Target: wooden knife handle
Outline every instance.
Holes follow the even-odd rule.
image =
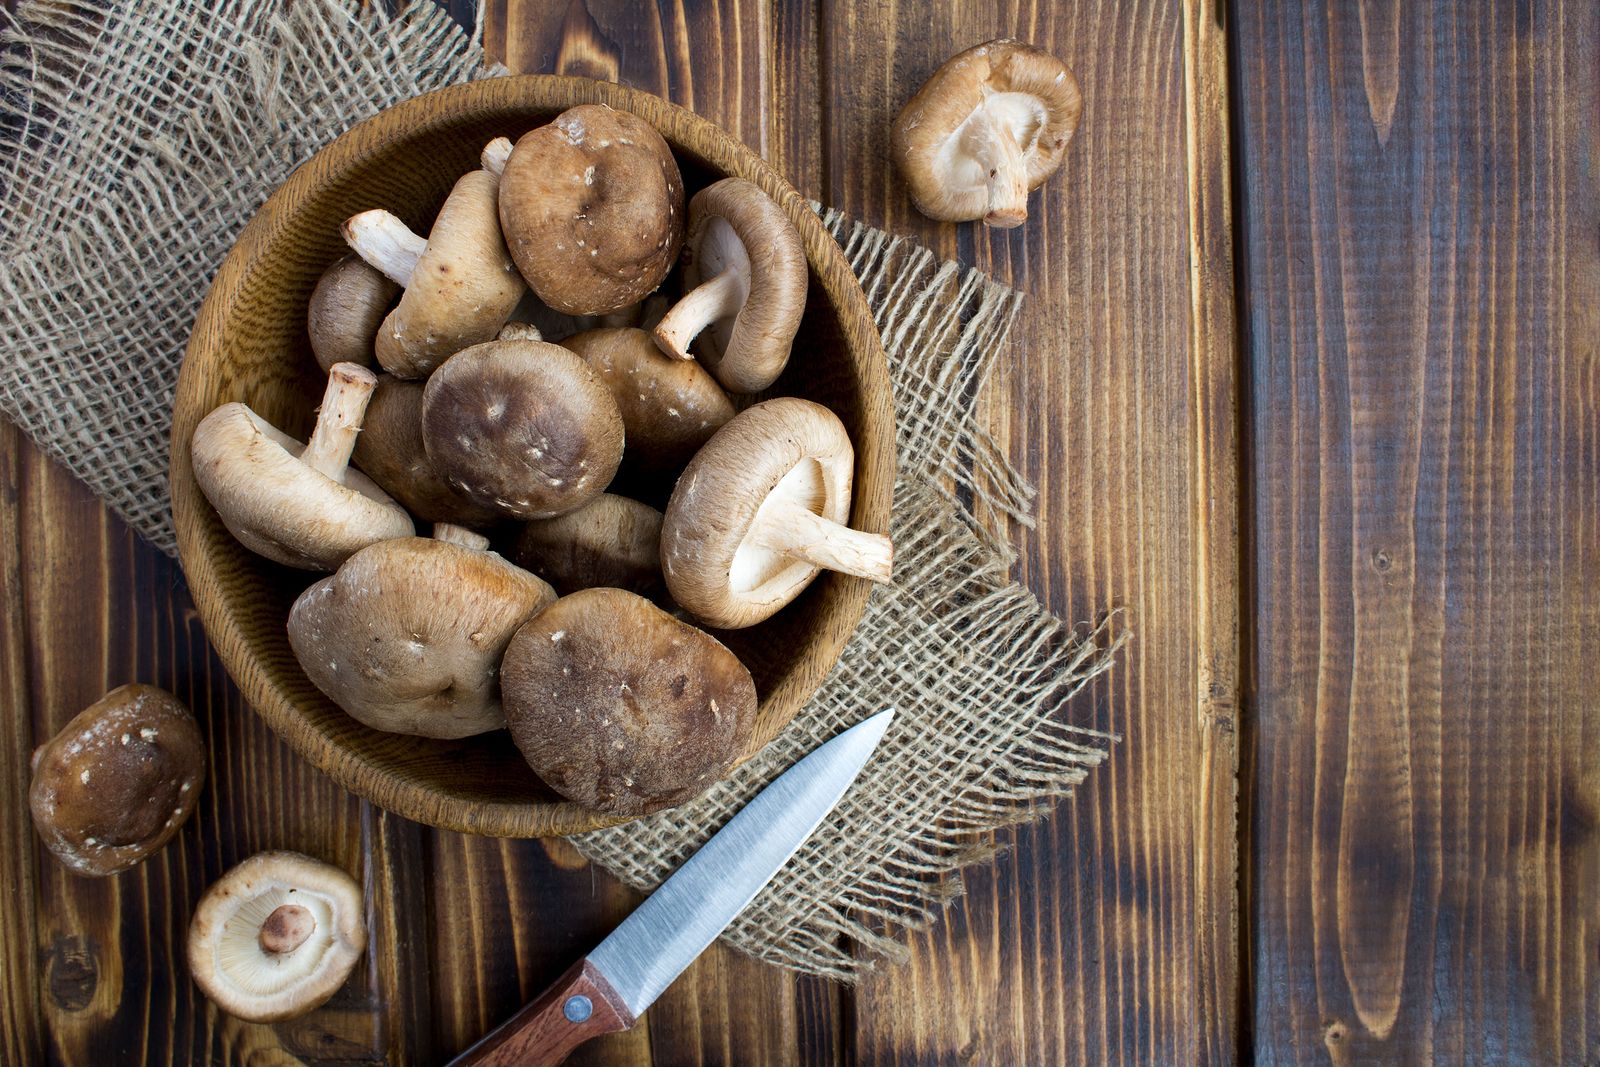
[[[597,1036],[629,1029],[636,1021],[626,1003],[587,958],[579,961],[541,995],[450,1063],[450,1067],[552,1067],[563,1062],[576,1046]]]

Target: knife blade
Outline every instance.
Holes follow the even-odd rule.
[[[628,1028],[753,899],[810,836],[852,784],[886,732],[895,711],[888,708],[823,743],[765,787],[590,953],[540,996],[452,1062],[451,1067],[559,1064],[573,1048],[590,1038]]]

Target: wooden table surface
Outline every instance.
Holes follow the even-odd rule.
[[[514,69],[611,78],[662,94],[723,124],[775,163],[803,193],[991,272],[1030,294],[1017,344],[984,399],[987,419],[1040,490],[1038,530],[1016,530],[1019,578],[1068,619],[1120,608],[1134,636],[1116,668],[1064,712],[1124,740],[1053,819],[999,836],[1000,859],[966,873],[966,895],[934,929],[904,938],[911,957],[847,989],[775,970],[716,946],[664,995],[637,1030],[583,1048],[575,1064],[1593,1064],[1600,1061],[1600,4],[1584,2],[1085,0],[1056,4],[758,0],[660,4],[497,0],[488,15],[487,47]],[[208,649],[179,573],[7,426],[0,429],[0,759],[0,1062],[438,1062],[467,1045],[582,954],[638,901],[562,842],[501,842],[430,831],[347,796],[296,758],[250,713]],[[934,224],[913,212],[887,158],[888,123],[911,91],[950,53],[999,34],[1023,37],[1067,59],[1087,97],[1082,130],[1021,231]],[[35,845],[25,806],[29,751],[108,687],[136,679],[168,687],[192,704],[212,744],[212,784],[178,842],[133,872],[103,882],[71,878]],[[180,946],[195,898],[224,868],[259,849],[290,846],[324,856],[361,875],[372,903],[371,950],[355,979],[321,1012],[275,1027],[240,1024],[211,1010],[187,977]]]

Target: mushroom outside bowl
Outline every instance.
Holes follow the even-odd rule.
[[[887,533],[894,471],[893,410],[884,354],[866,300],[837,243],[791,186],[759,157],[715,125],[646,93],[588,79],[525,76],[491,79],[448,88],[400,104],[352,128],[294,172],[247,226],[222,265],[197,318],[179,378],[173,416],[170,485],[181,562],[208,636],[249,702],[296,751],[348,789],[402,816],[445,829],[507,837],[575,833],[625,820],[601,816],[562,800],[537,780],[505,731],[458,740],[438,740],[370,730],[335,706],[307,679],[291,649],[285,625],[291,604],[316,575],[279,566],[250,552],[230,535],[195,483],[189,446],[197,423],[220,404],[241,400],[271,423],[305,440],[324,383],[305,330],[309,301],[322,271],[346,252],[339,223],[362,210],[383,206],[423,232],[458,177],[476,167],[482,147],[495,136],[516,137],[580,103],[602,103],[638,114],[674,148],[689,195],[729,175],[751,180],[772,196],[798,228],[809,268],[809,298],[787,371],[763,396],[796,395],[825,404],[843,420],[856,446],[851,526],[867,532]],[[755,681],[760,706],[744,760],[781,732],[831,670],[863,615],[871,584],[861,579],[825,572],[797,601],[768,621],[746,630],[714,633],[746,663]]]

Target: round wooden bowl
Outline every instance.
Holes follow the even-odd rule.
[[[338,224],[360,210],[386,206],[423,234],[456,178],[476,166],[482,145],[497,135],[515,138],[576,104],[601,103],[631,111],[652,124],[676,152],[689,194],[726,175],[753,180],[783,207],[800,232],[812,273],[808,305],[789,369],[770,393],[807,397],[831,407],[848,427],[857,448],[852,525],[871,532],[887,533],[894,475],[893,411],[884,355],[866,300],[838,245],[793,188],[760,158],[711,123],[649,94],[586,79],[528,76],[477,81],[412,99],[356,126],[299,168],[253,218],[224,262],[198,315],[177,386],[171,449],[170,487],[182,565],[209,637],[249,702],[296,751],[348,789],[391,811],[436,827],[497,836],[542,836],[577,832],[619,822],[561,800],[533,775],[504,731],[460,741],[438,741],[370,730],[335,707],[305,678],[287,642],[286,619],[293,600],[319,576],[278,566],[247,551],[228,534],[193,479],[189,444],[198,421],[223,402],[243,401],[272,423],[304,439],[323,385],[305,334],[306,302],[322,270],[345,251]],[[833,667],[864,612],[869,582],[826,573],[795,603],[758,628],[718,634],[749,666],[761,698],[747,758],[772,739],[793,717]]]

